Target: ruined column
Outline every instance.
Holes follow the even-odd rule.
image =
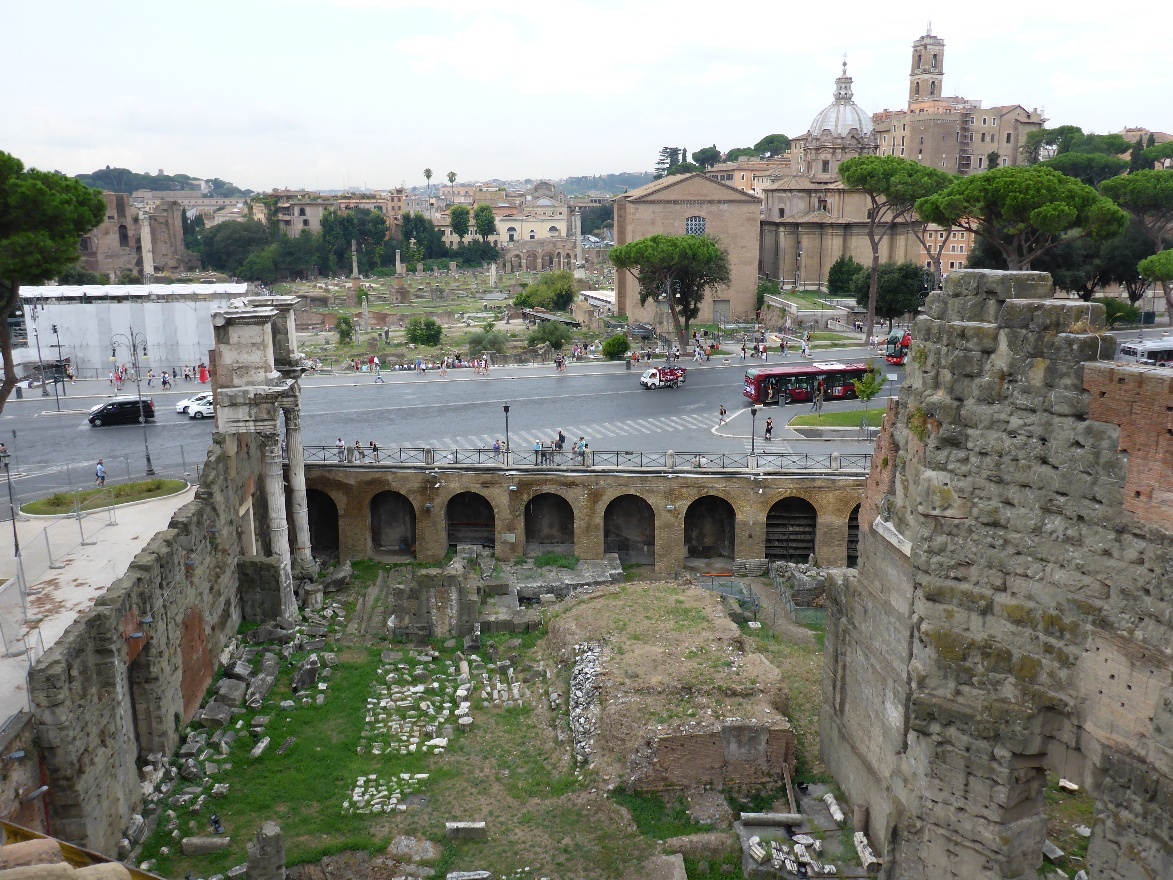
[[[282,406],[285,422],[285,433],[291,500],[293,527],[292,554],[293,564],[299,568],[313,566],[308,518],[308,510],[299,405],[296,401],[292,405]]]
[[[247,875],[250,880],[285,880],[285,851],[282,831],[276,823],[266,820],[258,829],[254,840],[247,843]]]
[[[270,542],[273,554],[280,560],[282,576],[281,614],[286,617],[296,617],[297,608],[293,590],[288,531],[285,510],[285,498],[279,435],[266,433],[261,436],[265,444],[264,477],[265,494],[269,515]]]

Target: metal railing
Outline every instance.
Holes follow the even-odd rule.
[[[870,467],[871,453],[760,453],[755,456],[746,453],[710,452],[651,452],[616,450],[592,450],[585,454],[548,448],[524,450],[515,449],[507,453],[488,447],[465,449],[445,449],[425,447],[399,447],[379,448],[377,453],[366,447],[304,446],[305,462],[352,466],[371,466],[379,464],[404,464],[426,466],[474,466],[508,468],[557,468],[636,469],[664,471],[693,471],[697,470],[775,472],[866,472]]]

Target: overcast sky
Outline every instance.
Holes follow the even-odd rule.
[[[36,167],[76,174],[106,166],[223,178],[247,188],[418,185],[427,166],[439,180],[451,169],[463,180],[563,176],[651,169],[661,146],[748,146],[772,131],[797,135],[831,99],[844,52],[859,104],[869,112],[905,105],[911,44],[928,24],[946,41],[945,94],[1043,109],[1053,125],[1072,124],[1101,133],[1135,125],[1173,132],[1173,72],[1166,49],[1168,11],[1118,16],[1079,2],[926,4],[911,12],[909,3],[701,3],[688,0],[204,0],[200,3],[48,0],[38,4],[2,0],[6,80],[0,91],[0,147]]]

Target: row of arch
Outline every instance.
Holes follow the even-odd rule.
[[[575,256],[573,252],[536,252],[532,251],[527,253],[516,253],[508,254],[505,258],[507,272],[528,271],[573,269],[575,265]]]
[[[611,500],[603,512],[603,552],[617,554],[623,563],[654,565],[656,548],[656,515],[650,503],[639,495],[623,494]],[[704,495],[692,501],[685,510],[683,536],[686,559],[736,558],[736,512],[731,502],[717,495]],[[784,497],[769,509],[765,525],[765,558],[805,563],[815,552],[818,515],[813,505],[801,497]],[[525,554],[534,555],[545,552],[575,554],[575,512],[565,497],[552,493],[540,493],[527,500],[524,510]],[[401,493],[389,489],[373,496],[369,503],[370,546],[379,555],[415,555],[417,511],[412,501]],[[496,517],[492,503],[478,492],[464,491],[451,496],[444,509],[447,545],[475,545],[495,548],[497,537]],[[316,555],[334,555],[339,549],[339,518],[336,504],[326,492],[307,489],[312,546]],[[848,519],[847,562],[854,567],[857,558],[859,505],[855,506]]]

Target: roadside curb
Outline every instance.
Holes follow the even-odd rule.
[[[112,505],[113,509],[129,508],[148,504],[181,495],[195,488],[195,484],[185,481],[184,488],[171,493],[137,501]],[[76,518],[77,513],[41,514],[31,514],[18,507],[17,512],[18,517],[23,520],[56,520],[68,518]],[[109,506],[80,511],[83,517],[111,510],[111,506]]]

